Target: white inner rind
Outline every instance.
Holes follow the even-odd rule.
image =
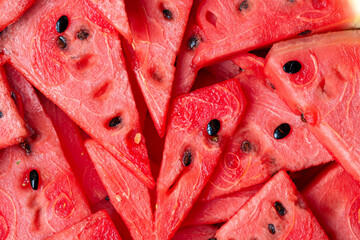
[[[348,0],[350,6],[353,10],[354,14],[354,19],[353,26],[356,28],[360,28],[360,0]]]

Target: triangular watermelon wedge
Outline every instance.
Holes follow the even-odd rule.
[[[293,113],[283,100],[280,99],[264,74],[264,59],[255,56],[251,54],[243,54],[231,60],[243,71],[236,77],[240,84],[248,101],[247,109],[235,134],[223,153],[222,157],[219,163],[202,193],[200,198],[203,200],[208,200],[246,188],[267,181],[273,174],[282,169],[293,172],[332,161],[334,159],[327,150],[323,147],[309,130],[306,122],[302,119],[300,114]],[[283,131],[283,134],[279,135],[279,131]],[[216,72],[217,67],[211,72]]]
[[[357,239],[360,235],[359,213],[360,205],[360,183],[357,181],[338,164],[334,163],[323,170],[306,186],[302,193],[310,208],[328,236],[332,239]]]
[[[192,4],[192,0],[172,0],[168,1],[152,0],[130,0],[126,2],[130,26],[133,37],[133,42],[128,46],[128,50],[136,76],[155,126],[160,137],[164,136],[166,128],[166,121],[168,110],[170,103],[170,98],[175,71],[176,60],[179,50]]]
[[[134,240],[148,239],[152,239],[153,231],[153,216],[150,203],[150,195],[147,187],[130,172],[99,144],[93,140],[88,140],[85,144],[90,156],[109,195],[110,201],[116,210],[122,218],[127,226]]]
[[[75,122],[91,136],[97,140],[149,187],[154,187],[154,181],[152,177],[144,139],[141,133],[138,114],[129,83],[119,36],[115,29],[111,26],[83,0],[77,1],[71,1],[39,0],[21,19],[7,28],[0,37],[0,41],[4,52],[9,56],[11,64],[24,74],[34,86],[69,115]]]
[[[259,192],[254,196],[226,223],[216,232],[216,240],[233,239],[315,239],[319,240],[328,238],[314,216],[313,216],[302,197],[289,177],[284,171],[280,171],[273,178],[269,180]]]
[[[46,239],[47,240],[62,240],[66,239],[71,240],[115,240],[122,240],[114,225],[109,215],[105,210],[102,210],[97,212],[68,228]]]
[[[360,56],[360,31],[344,31],[313,36],[300,40],[293,40],[276,44],[269,52],[265,69],[265,73],[276,88],[278,93],[287,103],[293,111],[303,115],[311,131],[324,146],[334,155],[336,160],[356,179],[360,181],[360,151],[358,147],[360,140],[360,124],[359,120],[360,96],[359,86],[360,74],[359,60]],[[329,61],[335,59],[337,61]]]
[[[25,126],[25,123],[17,109],[15,104],[11,96],[11,91],[8,85],[7,80],[4,69],[0,65],[0,100],[1,98],[0,107],[0,149],[2,149],[19,143],[23,141],[27,136],[28,132]]]
[[[43,239],[77,222],[91,214],[89,207],[62,152],[60,144],[50,119],[46,115],[40,103],[32,86],[17,72],[7,65],[7,74],[10,85],[20,93],[24,107],[24,114],[31,136],[20,145],[7,148],[0,151],[0,235],[2,239]],[[20,102],[21,98],[16,100]]]
[[[297,1],[289,0],[283,1],[273,0],[269,1],[257,0],[243,0],[239,1],[227,0],[203,0],[198,6],[195,20],[191,22],[187,28],[188,33],[182,44],[182,50],[178,60],[178,67],[175,79],[173,93],[176,96],[182,93],[189,92],[199,69],[232,55],[262,47],[287,38],[305,35],[322,31],[340,29],[353,27],[359,24],[360,14],[360,6],[356,0],[329,0]],[[195,40],[190,39],[196,39],[196,44],[188,45]]]
[[[1,0],[0,3],[0,32],[4,30],[7,26],[16,21],[27,9],[31,7],[35,0]]]
[[[236,79],[230,79],[230,80],[180,96],[174,100],[168,126],[162,163],[159,176],[157,182],[157,203],[155,213],[155,227],[156,239],[163,240],[170,239],[178,228],[186,215],[190,210],[205,185],[218,161],[218,160],[225,145],[234,132],[240,120],[245,109],[246,100]]]

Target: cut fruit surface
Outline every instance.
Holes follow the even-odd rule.
[[[31,7],[35,0],[1,0],[0,3],[0,32],[4,30],[7,26],[16,21],[27,9]]]

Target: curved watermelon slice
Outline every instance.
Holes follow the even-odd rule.
[[[167,131],[163,159],[157,184],[157,204],[155,214],[155,228],[156,238],[163,240],[170,239],[178,228],[186,215],[190,210],[210,176],[216,164],[225,145],[234,132],[240,120],[245,109],[246,101],[239,85],[235,78],[227,81],[180,96],[174,101]],[[214,123],[218,120],[218,124]]]
[[[35,0],[0,0],[0,32],[4,30],[7,26],[16,21],[27,9],[31,7]]]
[[[306,186],[302,193],[310,208],[327,234],[332,239],[360,239],[360,234],[359,212],[360,208],[360,183],[345,171],[342,167],[337,164],[333,164],[325,169],[320,173]]]
[[[317,138],[335,157],[338,162],[356,179],[360,181],[360,151],[358,147],[360,140],[360,126],[358,109],[360,108],[360,93],[359,89],[360,71],[359,65],[360,57],[360,31],[344,31],[327,34],[323,34],[302,39],[302,41],[294,40],[277,44],[269,51],[265,72],[276,88],[279,95],[284,99],[294,112],[299,112],[303,114],[311,131]]]
[[[306,123],[302,120],[300,115],[294,114],[288,106],[279,98],[269,82],[264,75],[263,71],[264,65],[264,59],[255,56],[250,54],[245,54],[231,60],[244,70],[237,77],[248,101],[247,109],[236,132],[224,152],[208,183],[205,187],[200,198],[203,200],[209,200],[227,194],[238,191],[244,188],[267,181],[273,174],[282,169],[293,172],[298,171],[313,166],[322,164],[334,160],[328,152],[317,140],[308,129]],[[276,129],[281,129],[282,124],[287,124],[291,127],[288,132],[280,138],[275,138]],[[217,70],[216,66],[213,72]]]
[[[116,210],[122,218],[130,231],[130,232],[134,240],[149,239],[153,239],[153,217],[150,200],[150,195],[147,187],[141,182],[130,172],[123,166],[108,152],[99,144],[93,140],[88,140],[85,144],[91,158],[109,195],[110,201]]]
[[[0,152],[0,239],[42,239],[75,223],[91,214],[90,210],[70,168],[63,154],[58,138],[50,120],[44,112],[33,88],[21,75],[12,68],[8,66],[7,71],[9,82],[15,90],[21,94],[24,105],[24,112],[31,136],[23,144],[5,149]]]
[[[189,24],[178,61],[179,62],[174,84],[173,94],[176,96],[179,94],[189,92],[197,74],[198,70],[202,67],[207,66],[228,56],[266,46],[283,39],[322,31],[349,28],[359,23],[360,13],[360,6],[357,0],[335,0],[283,1],[273,0],[269,1],[257,0],[241,0],[237,1],[229,0],[202,0],[197,10],[196,19]],[[194,47],[189,49],[188,44],[193,38],[197,38],[197,43]]]
[[[154,187],[154,181],[152,177],[144,139],[141,133],[138,114],[132,94],[127,74],[119,36],[115,30],[83,0],[77,1],[71,1],[39,0],[21,19],[7,28],[0,38],[4,53],[10,57],[11,64],[26,76],[33,85],[68,114],[73,120],[91,136],[97,140],[149,187]]]
[[[108,213],[104,209],[94,214],[66,229],[46,239],[49,240],[65,240],[63,239],[74,240],[122,240],[114,225]]]
[[[2,149],[19,143],[23,141],[27,137],[28,133],[27,129],[26,129],[24,120],[23,120],[18,111],[14,102],[11,98],[11,94],[10,89],[8,85],[7,80],[4,69],[0,65],[0,100],[1,98],[0,107],[0,149]]]
[[[216,232],[216,240],[233,239],[248,239],[328,239],[320,225],[310,211],[302,197],[289,177],[284,171],[280,171],[273,178],[269,180],[259,192],[253,197],[226,223]]]
[[[139,84],[156,128],[160,137],[164,137],[166,126],[166,119],[170,102],[170,98],[175,71],[176,59],[181,43],[192,4],[192,0],[171,0],[167,1],[157,0],[132,0],[126,2],[130,26],[133,37],[133,41],[129,47],[129,53],[131,56],[132,64]]]
[[[204,240],[213,239],[211,238],[215,236],[215,234],[218,229],[217,227],[210,225],[200,225],[198,226],[194,226],[182,228],[178,230],[172,239],[173,240]]]

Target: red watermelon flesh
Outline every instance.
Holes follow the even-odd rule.
[[[143,239],[153,239],[152,235],[153,233],[153,215],[151,210],[150,195],[147,187],[122,165],[112,157],[112,155],[108,152],[99,144],[93,140],[88,140],[85,144],[91,158],[109,195],[110,201],[116,210],[122,218],[127,226],[134,240]]]
[[[170,97],[175,71],[175,63],[185,28],[192,4],[192,0],[171,0],[167,1],[153,0],[130,0],[126,2],[130,26],[133,37],[133,41],[129,47],[133,66],[139,85],[142,91],[150,113],[156,128],[160,137],[164,136],[166,128],[166,119],[170,101]]]
[[[26,128],[25,123],[18,111],[16,106],[11,96],[11,91],[8,85],[7,80],[4,69],[0,65],[0,100],[1,98],[0,107],[0,149],[2,149],[19,143],[23,141],[27,137],[28,133]]]
[[[254,196],[226,223],[216,232],[216,240],[233,239],[323,239],[329,239],[326,235],[314,216],[313,216],[302,197],[289,177],[284,171],[280,171],[273,178],[269,180],[259,192]]]
[[[48,98],[60,107],[82,128],[91,136],[97,140],[149,187],[154,187],[154,181],[151,175],[144,138],[141,133],[138,114],[132,94],[127,74],[119,36],[115,30],[83,0],[77,1],[71,1],[39,0],[20,20],[8,27],[1,36],[0,40],[3,50],[10,58],[11,63],[28,78],[30,82]],[[58,21],[61,28],[56,28]]]
[[[63,240],[65,239],[72,240],[122,240],[114,225],[108,213],[104,210],[97,212],[68,228],[46,239],[49,240]]]
[[[218,228],[212,225],[199,225],[195,226],[192,226],[179,229],[176,233],[172,239],[173,240],[209,240],[213,237],[214,237],[216,232]]]
[[[0,239],[43,239],[77,222],[91,214],[90,210],[70,168],[63,154],[58,138],[50,120],[45,113],[31,85],[17,72],[12,67],[7,67],[7,73],[9,82],[14,89],[20,93],[24,104],[25,119],[31,135],[23,144],[4,149],[0,153],[0,220],[1,224]]]
[[[310,182],[302,192],[305,199],[309,205],[310,208],[327,234],[332,239],[359,239],[360,237],[359,208],[360,210],[360,183],[357,181],[350,175],[338,164],[333,164],[325,169]]]
[[[357,24],[360,11],[357,1],[351,0],[310,0],[284,1],[242,0],[238,1],[218,0],[205,0],[200,3],[196,13],[196,20],[192,22],[194,31],[192,36],[187,35],[188,39],[184,39],[184,43],[188,43],[189,39],[195,36],[198,40],[198,44],[193,49],[189,49],[183,53],[178,62],[180,68],[174,82],[174,94],[177,95],[182,93],[189,92],[194,81],[197,73],[200,68],[235,54],[259,48],[287,38],[318,32],[352,27]]]
[[[129,24],[128,21],[127,13],[126,13],[124,0],[86,0],[92,7],[97,9],[102,17],[112,24],[115,28],[126,40],[130,42],[132,41],[132,37]]]
[[[93,163],[90,158],[85,147],[78,128],[74,122],[60,109],[56,105],[39,93],[38,95],[45,110],[50,119],[51,119],[58,136],[65,155],[76,178],[84,192],[88,200],[91,207],[104,199],[107,195],[106,191],[102,183]]]
[[[163,240],[170,239],[178,228],[186,215],[190,210],[210,176],[216,164],[227,141],[234,132],[240,120],[245,109],[246,100],[238,83],[234,78],[227,81],[180,96],[174,100],[168,126],[162,163],[159,177],[157,181],[157,204],[155,214],[155,226],[156,238]],[[220,123],[215,126],[215,125],[217,121]]]
[[[306,123],[302,120],[300,115],[294,114],[291,110],[277,95],[275,91],[265,77],[263,72],[264,60],[253,55],[248,54],[239,56],[235,61],[246,69],[236,77],[238,79],[248,101],[247,109],[237,131],[234,135],[231,142],[226,148],[208,183],[204,189],[200,198],[203,200],[209,200],[222,195],[238,191],[244,188],[264,182],[272,176],[273,174],[282,169],[293,172],[328,162],[333,159],[326,149],[321,145],[308,129]],[[279,129],[285,133],[275,138],[276,129]],[[289,129],[284,128],[284,124],[288,124]]]
[[[225,222],[229,220],[255,193],[257,193],[262,186],[261,184],[226,195],[207,201],[197,201],[194,205],[181,226],[199,225],[208,224],[216,224]]]
[[[359,88],[360,70],[359,66],[360,56],[360,31],[343,31],[339,32],[318,35],[298,40],[294,40],[277,44],[269,51],[265,72],[276,88],[278,93],[295,112],[303,114],[311,131],[317,138],[335,157],[340,164],[355,178],[360,180],[360,151],[358,147],[360,140],[360,134],[358,130],[360,126],[358,110],[360,106],[360,93]],[[288,67],[293,64],[292,68]]]
[[[35,0],[0,0],[0,32],[4,30],[7,26],[16,21],[27,9],[31,7]]]

